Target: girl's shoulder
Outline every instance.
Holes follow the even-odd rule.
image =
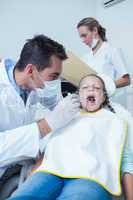
[[[117,116],[125,120],[129,120],[133,119],[133,117],[131,113],[123,106],[117,103],[113,102],[111,102],[111,105],[114,109]]]

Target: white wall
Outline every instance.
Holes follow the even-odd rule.
[[[42,33],[47,35],[55,39],[64,44],[67,49],[71,49],[76,53],[80,55],[84,54],[87,48],[81,41],[76,30],[76,25],[79,20],[87,16],[97,17],[99,20],[107,30],[107,35],[108,39],[114,46],[121,47],[124,53],[129,70],[133,75],[133,50],[132,46],[133,26],[133,0],[126,0],[120,3],[109,8],[103,8],[102,4],[102,0],[36,0],[9,0],[1,0],[0,3],[0,57],[12,57],[16,60],[24,43],[27,38],[31,38],[33,35]]]
[[[81,42],[78,36],[76,29],[76,25],[80,19],[87,15],[95,16],[96,6],[97,1],[91,0],[22,0],[24,1],[18,0],[0,0],[0,27],[1,25],[0,32],[0,57],[10,57],[16,59],[19,55],[21,49],[24,43],[27,38],[31,38],[33,35],[42,33],[57,40],[62,43],[68,48],[76,52],[79,54],[84,51],[84,46],[80,45]]]
[[[126,60],[127,66],[130,72],[133,74],[133,29],[133,0],[126,0],[111,7],[107,8],[103,8],[102,4],[102,0],[98,0],[97,9],[96,14],[97,12],[97,18],[106,29],[107,31],[107,37],[108,39],[114,46],[122,48],[123,53]]]

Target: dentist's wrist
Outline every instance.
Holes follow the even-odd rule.
[[[37,123],[40,133],[41,137],[44,137],[52,131],[47,122],[45,119],[40,119],[42,120],[38,120]]]

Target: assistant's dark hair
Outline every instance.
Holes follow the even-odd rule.
[[[20,57],[15,67],[16,68],[20,71],[23,71],[27,64],[34,64],[38,70],[38,71],[42,71],[43,70],[47,67],[50,67],[51,57],[52,56],[54,55],[63,61],[63,60],[67,59],[67,56],[64,48],[63,45],[62,45],[55,41],[51,39],[44,35],[38,35],[30,39],[28,39],[26,43],[24,45],[21,52]]]
[[[79,89],[80,87],[80,86],[83,80],[87,77],[92,77],[92,76],[97,78],[101,81],[103,85],[103,89],[105,97],[105,100],[101,106],[102,107],[106,107],[107,106],[110,111],[114,113],[115,113],[115,111],[111,105],[110,102],[108,94],[106,89],[105,84],[102,78],[99,76],[95,74],[89,74],[85,76],[81,78],[81,79],[79,83]]]
[[[77,29],[78,28],[81,26],[85,26],[89,29],[87,30],[93,31],[95,27],[97,28],[99,36],[100,36],[103,41],[107,41],[106,36],[106,29],[100,25],[100,24],[96,19],[89,17],[87,18],[85,18],[80,21],[77,25]]]

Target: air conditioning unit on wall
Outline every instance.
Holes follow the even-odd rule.
[[[123,1],[126,1],[124,0],[103,0],[103,5],[105,8],[108,7],[112,6]]]

